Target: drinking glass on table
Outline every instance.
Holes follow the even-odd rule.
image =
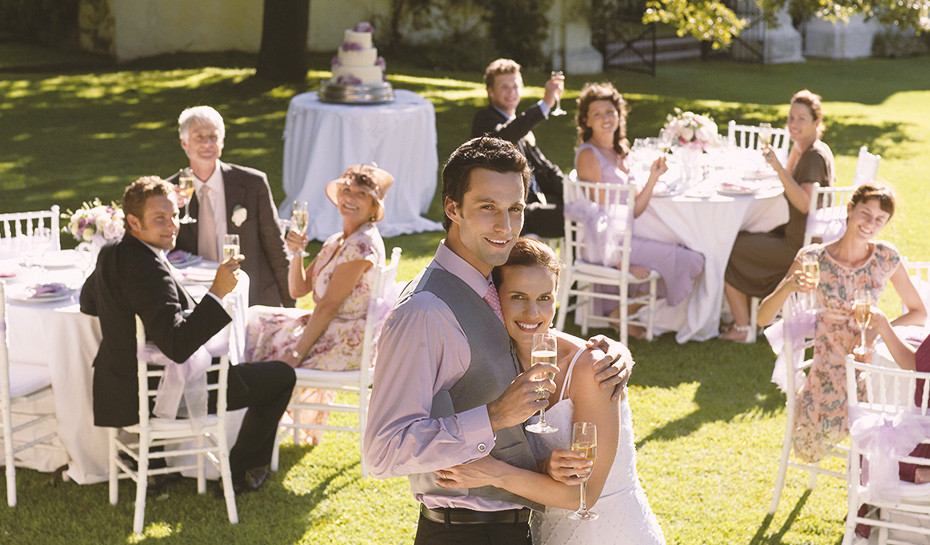
[[[596,438],[596,425],[591,422],[575,422],[572,429],[571,450],[584,452],[586,459],[594,462],[596,458],[597,439]],[[580,506],[578,510],[570,514],[569,518],[576,520],[594,520],[598,518],[598,514],[586,508],[586,483],[590,473],[580,485]]]
[[[556,346],[556,338],[554,334],[548,331],[534,334],[533,347],[531,353],[533,366],[539,363],[546,363],[555,366],[557,353]],[[545,418],[545,408],[541,408],[539,414],[539,421],[526,426],[526,430],[530,432],[543,434],[556,432],[558,429],[546,423]],[[554,379],[554,373],[544,373],[538,377],[536,381],[541,382]],[[546,389],[539,387],[536,392],[544,393],[548,399],[549,393]]]
[[[301,234],[304,234],[308,226],[308,203],[305,201],[294,201],[291,219],[291,228]],[[305,250],[301,250],[302,257],[310,256]]]
[[[801,261],[802,266],[802,270],[808,278],[809,281],[813,286],[816,291],[819,285],[820,270],[818,258],[814,255],[810,254],[804,254]],[[807,294],[810,310],[817,311],[816,292],[812,291]]]
[[[224,234],[223,251],[223,261],[240,254],[240,240],[238,234]]]
[[[560,104],[560,100],[561,94],[556,95],[556,104],[554,109],[550,111],[549,115],[556,116],[566,115],[567,112],[561,108]],[[562,77],[564,73],[561,71],[551,71],[551,77],[559,76]]]
[[[179,221],[183,224],[196,223],[196,219],[191,217],[189,213],[189,204],[194,192],[193,174],[190,166],[179,170],[177,190],[180,200],[179,204],[185,208],[185,214]]]
[[[35,261],[37,257],[43,256],[52,243],[52,232],[50,228],[44,227],[36,227],[26,238],[22,251],[24,255],[24,264],[31,269],[36,267]],[[41,272],[45,268],[40,266],[38,268]]]
[[[862,356],[872,353],[872,349],[867,346],[866,335],[866,331],[869,325],[871,318],[871,306],[872,302],[871,291],[864,288],[856,289],[854,296],[853,311],[855,320],[860,329],[860,345],[853,350],[854,354]]]

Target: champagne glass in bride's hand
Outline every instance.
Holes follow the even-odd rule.
[[[308,226],[308,203],[305,201],[295,201],[293,207],[291,219],[291,228],[301,234],[304,234]],[[310,255],[302,249],[300,254],[303,258]]]
[[[531,353],[532,359],[532,365],[543,363],[549,364],[554,366],[556,363],[557,349],[556,338],[554,334],[548,331],[535,334]],[[558,429],[546,423],[545,416],[545,408],[541,408],[539,414],[539,421],[526,426],[526,430],[530,432],[543,434],[556,432]],[[537,382],[541,382],[554,379],[554,373],[545,373],[537,378]],[[545,393],[547,399],[550,394],[545,388],[539,387],[536,392]]]
[[[816,255],[810,254],[804,254],[801,259],[802,269],[807,278],[808,282],[812,285],[814,290],[818,289],[819,284],[820,272],[819,261]],[[812,291],[807,294],[808,297],[809,309],[814,312],[818,311],[816,299],[816,291]]]
[[[180,200],[179,204],[185,208],[185,214],[180,220],[181,224],[196,223],[196,219],[191,217],[189,213],[189,204],[194,192],[193,174],[190,166],[179,170],[177,191]]]
[[[575,422],[572,429],[571,450],[583,452],[586,459],[592,462],[596,461],[596,452],[597,444],[595,423],[590,422]],[[594,520],[599,516],[586,508],[586,483],[590,473],[580,485],[580,508],[568,516],[575,520]]]
[[[853,353],[860,356],[864,356],[872,352],[872,349],[867,346],[866,336],[866,332],[871,320],[871,310],[872,300],[871,293],[868,289],[860,288],[855,291],[853,306],[853,311],[855,320],[860,329],[860,345],[853,350]]]
[[[556,101],[555,108],[550,111],[549,115],[556,116],[566,115],[567,112],[561,108],[560,103],[561,93],[556,95]],[[551,71],[551,77],[564,77],[562,71]]]

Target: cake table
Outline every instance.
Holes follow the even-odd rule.
[[[441,224],[421,217],[428,209],[437,187],[438,158],[434,108],[429,101],[411,91],[395,90],[395,99],[389,103],[374,105],[347,105],[320,102],[317,91],[300,94],[292,99],[288,109],[284,134],[283,185],[287,197],[278,210],[282,218],[289,218],[294,200],[308,201],[310,215],[307,233],[310,239],[322,240],[342,229],[341,217],[325,196],[324,189],[327,183],[337,178],[351,165],[375,162],[394,176],[395,182],[386,195],[385,217],[378,225],[381,235],[387,237],[416,232],[442,230]]]

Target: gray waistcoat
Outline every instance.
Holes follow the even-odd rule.
[[[448,305],[467,337],[472,359],[465,373],[448,391],[439,391],[432,400],[430,418],[444,418],[488,403],[499,397],[516,377],[518,368],[506,330],[485,300],[455,275],[441,269],[433,268],[426,270],[409,284],[400,297],[401,301],[420,291],[430,291]],[[434,473],[409,475],[411,489],[415,493],[449,496],[476,496],[524,505],[539,510],[544,510],[544,506],[499,488],[489,486],[472,489],[449,489],[436,486]],[[493,457],[520,468],[536,471],[536,463],[521,425],[496,431],[495,447],[489,452]]]

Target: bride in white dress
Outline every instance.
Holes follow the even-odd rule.
[[[591,366],[600,353],[587,348],[583,340],[557,331],[559,374],[555,378],[557,395],[551,395],[545,418],[560,431],[550,434],[527,434],[543,474],[522,470],[490,457],[437,472],[437,484],[452,488],[464,488],[494,485],[548,506],[545,513],[534,512],[531,524],[533,543],[558,545],[583,544],[662,545],[666,542],[637,476],[634,441],[630,409],[625,394],[620,402],[611,402],[611,392],[599,389]],[[507,263],[494,271],[494,279],[499,291],[504,319],[522,368],[526,371],[531,365],[530,354],[534,332],[548,330],[555,312],[555,297],[559,266],[558,259],[547,245],[529,239],[521,239],[514,248]],[[595,422],[597,429],[598,456],[593,466],[580,453],[569,450],[572,422]],[[579,507],[579,483],[590,470],[586,493],[586,504],[600,516],[594,521],[571,520],[568,515]]]

